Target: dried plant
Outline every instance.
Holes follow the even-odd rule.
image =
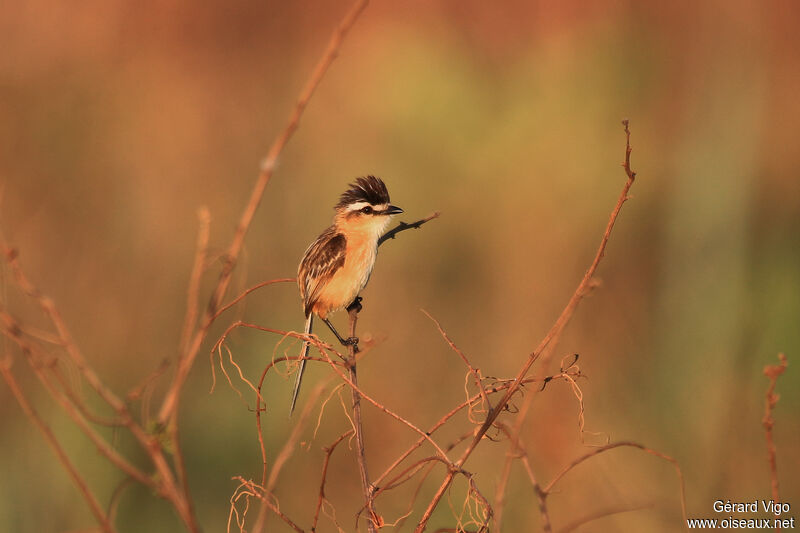
[[[594,276],[637,174],[631,168],[630,124],[625,120],[624,182],[590,266],[546,335],[530,353],[520,358],[520,368],[511,380],[485,377],[430,313],[424,312],[465,367],[465,400],[442,412],[437,422],[425,428],[386,406],[382,399],[366,392],[358,383],[357,364],[372,347],[362,343],[363,352],[357,354],[351,345],[345,354],[316,337],[239,321],[232,322],[210,350],[214,380],[217,364],[228,382],[249,406],[252,396],[261,460],[261,479],[255,480],[238,475],[231,476],[238,484],[230,498],[228,531],[263,532],[271,512],[293,531],[316,531],[323,518],[339,531],[349,530],[326,495],[335,481],[328,470],[331,457],[347,441],[358,462],[362,499],[354,528],[365,522],[368,531],[403,527],[412,515],[419,514],[413,530],[422,533],[457,479],[464,481],[464,500],[449,500],[455,526],[437,531],[476,532],[502,529],[506,487],[514,464],[521,464],[536,496],[545,533],[553,530],[547,499],[564,476],[593,457],[618,448],[632,448],[669,462],[676,469],[680,485],[679,496],[683,517],[687,518],[683,475],[675,458],[632,441],[607,442],[574,459],[546,484],[538,481],[520,434],[534,398],[555,380],[568,383],[579,404],[579,435],[584,436],[584,398],[579,382],[582,375],[575,356],[565,357],[557,374],[547,375],[547,368],[562,334],[583,298],[595,287]],[[151,384],[166,371],[163,365],[123,397],[109,388],[80,350],[52,300],[40,292],[26,276],[14,248],[0,241],[3,257],[17,288],[39,307],[51,326],[44,330],[21,323],[4,304],[0,309],[0,330],[13,344],[51,398],[89,439],[101,454],[130,479],[145,486],[172,505],[188,531],[200,532],[191,495],[179,431],[179,407],[187,377],[206,342],[211,326],[228,310],[258,289],[295,280],[286,277],[259,283],[226,302],[229,287],[247,233],[282,150],[298,126],[303,110],[339,51],[342,42],[367,4],[366,0],[358,0],[342,21],[301,93],[285,127],[270,147],[224,256],[222,266],[204,311],[200,311],[201,281],[208,268],[210,214],[200,209],[196,251],[188,285],[186,309],[175,372],[153,423],[148,422]],[[315,389],[282,448],[270,461],[263,437],[264,400],[261,391],[270,370],[293,372],[300,356],[273,357],[258,379],[246,376],[225,341],[236,328],[247,328],[273,335],[310,342],[314,352],[305,359],[330,368],[330,377]],[[314,410],[334,381],[338,384],[323,402],[316,424],[323,424],[326,403],[337,394],[344,404],[343,388],[350,388],[350,399],[345,408],[350,425],[324,449],[317,500],[309,503],[305,517],[287,517],[275,494],[283,467],[299,445],[302,431],[314,420]],[[0,362],[0,372],[27,417],[38,427],[86,501],[102,532],[115,532],[113,508],[105,510],[52,431],[35,410],[14,374],[15,359],[8,348]],[[417,434],[418,438],[373,478],[366,467],[368,450],[364,438],[362,402]],[[508,447],[492,502],[467,466],[468,460],[482,443],[506,441]],[[97,431],[96,426],[110,425],[129,432],[148,458],[155,475],[136,466]],[[773,497],[777,501],[777,472],[772,434],[775,381],[785,367],[785,357],[781,366],[764,370],[771,379],[764,418],[772,475]],[[94,414],[64,373],[68,363],[115,414],[111,419]],[[417,483],[405,512],[399,516],[382,516],[380,502],[391,497],[397,488],[413,482]],[[440,443],[437,433],[463,411],[473,426],[452,443]],[[573,520],[561,530],[569,531],[596,518],[643,507],[617,506]],[[412,223],[402,223],[382,237],[380,245],[405,230],[418,228],[440,215],[436,213]],[[422,489],[441,470],[433,496],[421,502]],[[356,336],[358,308],[349,309],[350,336]],[[132,400],[142,400],[142,416],[131,411]],[[228,368],[235,367],[242,388],[231,377]],[[424,448],[428,456],[413,460],[414,452]],[[451,452],[463,442],[466,446],[456,458]],[[521,400],[521,407],[512,409],[512,400]],[[534,377],[530,375],[537,361],[540,369]],[[116,492],[111,502],[120,500]]]
[[[770,382],[766,394],[764,415],[762,422],[765,432],[768,456],[768,461],[771,483],[771,493],[773,502],[777,503],[781,501],[779,497],[779,487],[777,465],[777,452],[773,437],[774,419],[772,415],[774,409],[779,399],[779,395],[775,391],[778,378],[785,372],[788,364],[786,356],[782,352],[778,356],[780,363],[779,365],[766,365],[763,372]],[[776,530],[781,528],[777,527]]]

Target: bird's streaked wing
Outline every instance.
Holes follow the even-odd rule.
[[[338,269],[342,267],[345,261],[346,243],[345,236],[331,227],[326,230],[307,250],[301,262],[298,274],[298,280],[304,303],[305,313],[308,316],[322,289]]]

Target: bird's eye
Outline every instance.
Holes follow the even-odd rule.
[[[362,213],[366,214],[370,214],[374,211],[373,210],[371,206],[366,206],[361,209],[361,211]]]

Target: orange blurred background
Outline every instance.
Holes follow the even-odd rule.
[[[305,247],[330,222],[334,201],[355,175],[381,175],[408,222],[440,210],[442,217],[383,246],[359,322],[360,337],[382,339],[358,369],[363,388],[420,426],[428,426],[463,398],[464,367],[419,308],[431,312],[484,375],[511,378],[549,328],[588,267],[625,178],[623,117],[631,120],[635,182],[597,274],[603,285],[581,304],[554,357],[579,352],[587,430],[641,443],[677,458],[684,470],[689,517],[715,517],[712,502],[771,498],[762,419],[767,382],[761,369],[784,350],[791,366],[778,383],[775,434],[782,499],[800,508],[800,373],[800,142],[800,6],[794,2],[490,2],[375,2],[357,22],[284,152],[252,225],[230,295],[265,279],[293,276]],[[32,1],[6,4],[0,23],[0,228],[32,280],[55,301],[81,348],[109,385],[123,394],[177,352],[200,205],[210,208],[212,252],[221,252],[229,241],[270,142],[282,128],[297,95],[349,4],[344,2]],[[226,326],[238,318],[274,328],[301,330],[304,322],[295,285],[283,284],[252,293],[243,305],[219,319],[194,368],[182,400],[182,438],[197,510],[205,531],[224,531],[236,475],[257,479],[261,467],[253,414],[226,384],[210,395],[209,350]],[[573,470],[548,500],[555,531],[583,515],[615,506],[650,506],[586,524],[580,531],[675,531],[681,528],[678,481],[670,465],[632,449],[610,451]],[[0,529],[7,531],[84,531],[94,525],[88,508],[4,383],[0,387],[4,479],[0,486]],[[539,481],[546,482],[582,452],[577,403],[567,384],[556,380],[537,398],[522,435]],[[277,485],[282,510],[308,529],[316,498],[323,448],[350,426],[334,400],[316,437],[309,426]],[[49,399],[15,353],[17,375],[105,505],[122,479]],[[130,487],[119,501],[119,531],[177,531],[182,527],[170,508],[141,487]],[[379,474],[416,436],[374,408],[364,407],[369,468]],[[344,529],[351,532],[361,493],[353,452],[338,450],[331,464],[329,493]],[[539,505],[519,464],[510,479],[503,531],[540,531]],[[267,383],[266,451],[273,460],[293,427],[286,416],[292,380],[273,375]],[[248,378],[257,379],[280,339],[273,335],[239,330],[227,342]],[[484,442],[466,466],[491,501],[508,443]],[[33,325],[45,324],[4,272],[3,306]],[[410,491],[377,502],[388,520],[404,513]],[[330,369],[311,364],[300,403]],[[437,438],[445,444],[471,427],[463,415]],[[429,528],[455,526],[445,499]],[[124,435],[106,432],[114,443],[147,465]],[[437,470],[419,499],[430,498],[443,474]],[[220,266],[217,262],[205,277],[203,302]],[[465,486],[456,484],[450,500],[459,509]],[[300,345],[284,342],[275,353],[294,354]],[[169,380],[165,376],[154,394],[154,406]],[[336,530],[324,519],[320,531]],[[587,434],[588,445],[604,440]]]

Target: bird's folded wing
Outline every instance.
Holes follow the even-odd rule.
[[[326,232],[307,250],[302,262],[300,272],[301,286],[305,288],[304,294],[305,314],[308,315],[319,297],[321,291],[334,275],[345,263],[346,247],[346,238],[342,233]]]

